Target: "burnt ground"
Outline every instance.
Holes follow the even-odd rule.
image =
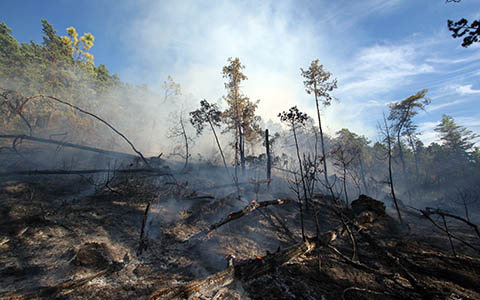
[[[352,249],[347,233],[328,245],[320,244],[308,251],[301,251],[301,235],[298,209],[295,202],[258,209],[211,232],[206,231],[210,225],[250,204],[252,200],[287,199],[285,184],[272,185],[269,191],[253,184],[241,185],[242,201],[235,198],[235,189],[210,174],[203,167],[175,177],[134,174],[124,174],[108,177],[108,185],[96,176],[60,175],[0,178],[0,299],[143,299],[159,291],[178,288],[185,290],[176,294],[152,297],[156,299],[340,299],[466,299],[480,299],[480,254],[459,241],[453,241],[457,255],[453,255],[447,236],[414,210],[405,215],[409,230],[389,216],[380,216],[356,232],[357,258],[351,261]],[[321,234],[342,224],[333,210],[328,197],[319,196],[315,201]],[[191,282],[226,270],[232,270],[232,279],[203,289],[201,281],[189,292],[184,286]],[[480,240],[468,226],[452,222],[449,228],[457,237],[480,249]],[[144,250],[139,252],[140,231],[148,202],[150,206],[144,234]],[[306,221],[307,236],[315,236],[315,224],[309,217]],[[283,259],[287,252],[299,248],[298,255]],[[234,255],[233,267],[227,268],[227,257]],[[352,211],[345,211],[346,216],[353,216]]]

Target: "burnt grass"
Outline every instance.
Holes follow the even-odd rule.
[[[227,256],[234,256],[234,264],[261,268],[268,256],[281,255],[282,250],[302,242],[297,204],[277,205],[255,211],[208,233],[198,234],[230,213],[241,209],[253,200],[267,200],[290,197],[280,185],[271,185],[270,190],[247,183],[241,186],[242,200],[235,198],[235,189],[202,171],[192,170],[175,178],[136,174],[122,174],[108,179],[108,184],[87,176],[63,176],[7,177],[0,182],[0,299],[142,299],[159,290],[177,286],[227,269]],[[407,229],[388,215],[377,219],[355,235],[357,243],[357,259],[352,263],[352,245],[346,233],[331,244],[344,256],[337,255],[330,247],[318,247],[309,253],[300,255],[285,263],[270,266],[256,276],[238,275],[234,281],[204,294],[200,292],[177,298],[200,299],[461,299],[480,299],[480,256],[459,241],[454,241],[456,256],[452,252],[447,236],[416,212],[404,213]],[[334,212],[328,197],[318,196],[315,201],[322,233],[342,224]],[[451,229],[458,236],[479,248],[479,238],[461,224],[452,224]],[[151,203],[144,234],[145,249],[139,253],[140,232],[147,203]],[[312,217],[306,217],[307,236],[315,235],[315,227]]]

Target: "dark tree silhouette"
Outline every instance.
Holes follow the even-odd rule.
[[[452,35],[455,38],[459,38],[463,37],[462,46],[466,48],[473,44],[479,42],[480,32],[480,20],[475,20],[469,24],[468,19],[463,18],[456,22],[449,19],[447,23],[448,25],[448,29],[453,32]],[[453,2],[457,3],[462,1],[460,0],[446,0],[446,2]]]

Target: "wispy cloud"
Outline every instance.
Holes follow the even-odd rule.
[[[385,92],[389,90],[397,88],[401,85],[405,85],[411,79],[408,77],[434,72],[435,70],[433,66],[427,63],[421,62],[419,54],[414,45],[406,44],[399,44],[395,45],[376,45],[362,49],[358,55],[351,61],[351,66],[354,66],[350,73],[346,74],[343,78],[345,83],[342,89],[345,93],[353,90],[369,92],[373,90],[381,90]]]
[[[466,102],[470,100],[467,99],[463,99],[461,100],[457,100],[445,103],[440,104],[436,104],[428,106],[427,110],[430,112],[432,112],[438,110],[443,109],[447,107],[461,104]]]
[[[480,91],[474,88],[477,80],[466,81],[477,76],[476,60],[480,53],[474,49],[462,54],[464,49],[454,49],[461,54],[451,55],[452,38],[443,29],[432,35],[421,33],[400,37],[396,36],[389,40],[375,40],[367,29],[359,25],[377,16],[393,14],[405,4],[402,0],[370,0],[359,2],[343,1],[333,2],[329,1],[313,2],[279,1],[227,1],[216,3],[188,1],[166,2],[142,1],[135,7],[136,15],[132,24],[124,25],[125,47],[138,59],[121,73],[122,77],[132,81],[146,80],[153,89],[170,75],[181,84],[185,91],[193,95],[190,105],[195,107],[202,97],[215,101],[225,94],[221,71],[228,57],[239,57],[246,67],[245,72],[249,79],[242,86],[243,92],[253,100],[260,99],[259,114],[267,121],[271,119],[277,121],[277,113],[294,105],[315,116],[313,98],[305,93],[299,68],[306,68],[313,59],[319,58],[322,64],[338,78],[339,88],[333,93],[341,100],[321,112],[331,133],[345,126],[362,134],[374,135],[376,123],[389,101],[398,101],[426,87],[439,100],[428,109],[433,113],[418,115],[420,122],[438,119],[443,109],[455,105],[460,106],[471,98],[447,102],[446,96],[455,93],[470,97]],[[454,85],[458,90],[446,90],[445,87]],[[363,42],[362,37],[370,37],[369,42]]]

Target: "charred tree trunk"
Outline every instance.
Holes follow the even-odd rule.
[[[214,135],[217,145],[223,161],[224,166],[228,174],[228,169],[224,155],[220,144],[216,133],[212,123],[211,124],[210,118],[208,121],[210,125],[212,131]]]
[[[316,105],[317,114],[319,126],[320,136],[322,149],[323,161],[324,171],[324,175],[325,183],[327,188],[330,192],[333,199],[336,199],[335,195],[331,186],[328,179],[328,173],[327,166],[326,153],[324,140],[323,131],[322,127],[321,122],[320,110],[318,97],[317,92],[317,86],[315,81],[314,85]]]
[[[267,160],[266,172],[266,176],[268,180],[271,180],[271,159],[270,148],[269,135],[269,131],[270,130],[266,129],[265,134],[266,156]],[[270,181],[268,184],[268,188],[270,185]]]
[[[240,161],[242,173],[242,177],[246,176],[245,175],[245,151],[244,146],[245,142],[244,141],[244,137],[241,126],[239,126],[239,143]]]
[[[369,191],[369,189],[365,179],[365,172],[363,164],[363,161],[361,157],[361,154],[359,154],[359,158],[358,156],[359,161],[361,177],[362,184],[364,187],[365,191],[364,191],[366,195],[370,194]]]
[[[306,202],[306,207],[308,210],[309,204],[309,203],[307,199],[308,197],[307,190],[304,173],[303,169],[302,162],[299,151],[298,142],[296,132],[295,125],[296,124],[292,123],[292,128],[293,130],[295,143],[297,156],[299,164],[301,180],[302,180],[302,186],[304,194],[305,204]]]
[[[348,209],[349,203],[348,197],[346,184],[347,170],[345,162],[343,165],[343,187],[345,196],[346,206]]]
[[[189,149],[188,136],[187,136],[184,124],[183,118],[181,116],[180,119],[180,123],[183,139],[184,137],[185,147],[185,160],[184,169],[187,169],[189,160]]]
[[[391,140],[390,131],[384,115],[384,122],[387,144],[388,150],[387,148],[388,160],[389,178],[389,182],[392,196],[394,203],[400,222],[403,223],[400,211],[397,200],[395,195],[393,179],[392,170],[392,151]]]

